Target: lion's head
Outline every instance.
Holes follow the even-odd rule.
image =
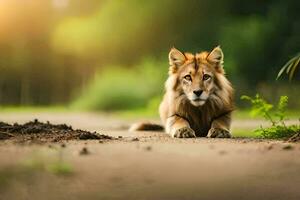
[[[208,52],[202,52],[194,54],[188,53],[183,53],[176,49],[172,48],[169,54],[169,60],[170,66],[169,73],[170,77],[173,77],[173,82],[172,86],[174,90],[178,91],[180,95],[184,95],[189,101],[192,105],[197,106],[203,106],[209,99],[220,98],[220,96],[227,98],[231,95],[227,94],[231,88],[230,84],[227,80],[224,75],[223,64],[224,55],[221,48],[219,46]]]

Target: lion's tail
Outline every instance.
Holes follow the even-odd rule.
[[[165,128],[161,125],[149,122],[140,122],[142,123],[137,123],[133,124],[130,128],[129,131],[163,131],[164,129]]]

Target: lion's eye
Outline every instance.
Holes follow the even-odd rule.
[[[207,74],[204,74],[203,76],[203,80],[207,80],[211,78],[211,76]]]
[[[184,75],[184,79],[190,81],[192,81],[192,79],[190,75],[186,75],[185,77]]]

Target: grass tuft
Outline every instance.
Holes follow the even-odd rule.
[[[279,100],[277,105],[275,106],[268,102],[259,95],[258,94],[253,98],[245,95],[241,97],[241,99],[249,101],[252,105],[250,113],[254,116],[260,115],[261,116],[265,118],[265,120],[269,121],[271,125],[270,127],[265,128],[261,126],[260,128],[255,130],[256,135],[263,138],[273,139],[284,138],[288,138],[300,132],[300,123],[297,125],[293,125],[287,126],[286,123],[287,116],[286,112],[286,108],[288,103],[288,97],[286,96],[281,96]]]

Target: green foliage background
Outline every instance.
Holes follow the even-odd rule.
[[[162,85],[167,75],[168,66],[167,55],[170,48],[174,46],[181,50],[193,53],[204,50],[209,50],[220,44],[225,54],[225,66],[228,76],[236,88],[236,95],[262,93],[272,102],[276,96],[285,95],[290,96],[290,107],[300,109],[299,95],[299,72],[296,71],[293,84],[286,85],[281,82],[275,82],[275,78],[279,70],[289,58],[299,52],[300,46],[300,2],[296,0],[268,0],[264,1],[212,0],[153,0],[149,1],[125,0],[63,0],[59,1],[41,0],[26,2],[15,0],[2,2],[0,10],[0,74],[0,106],[15,105],[71,105],[72,108],[83,109],[112,110],[140,108],[150,104],[152,100],[160,98],[163,90]],[[237,98],[238,107],[245,105]]]

